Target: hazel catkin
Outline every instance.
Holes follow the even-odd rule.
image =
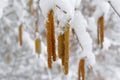
[[[98,38],[98,46],[99,44],[101,48],[103,48],[104,36],[104,17],[102,15],[98,20],[98,34],[97,32]]]
[[[38,55],[41,53],[41,41],[38,37],[35,41],[35,50]]]
[[[22,24],[19,26],[19,40],[21,47],[23,43],[23,41],[22,34],[23,36],[22,29],[23,28]]]
[[[70,37],[69,39],[70,35],[69,37],[70,31],[70,27],[68,23],[65,28],[66,28],[65,34],[64,35],[64,39],[65,41],[64,42],[65,46],[64,55],[65,53],[64,58],[64,73],[67,74],[68,74],[69,66],[69,41]]]
[[[79,63],[78,72],[78,80],[81,80],[82,77],[82,80],[85,80],[85,68],[84,70],[85,60],[83,59],[81,59]]]

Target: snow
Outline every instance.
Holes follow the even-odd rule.
[[[54,2],[54,0],[40,0],[40,7],[42,11],[43,16],[46,18],[48,13],[50,10],[51,9],[53,9],[55,5]]]
[[[96,0],[95,3],[96,1],[97,8],[93,15],[96,21],[97,21],[99,17],[103,16],[106,17],[109,11],[110,7],[110,5],[108,4],[109,3],[103,0]]]
[[[4,0],[0,1],[0,19],[2,16],[3,12],[3,8],[7,6],[7,0]]]
[[[89,26],[87,26],[87,28],[90,32],[93,38],[96,39],[97,39],[97,23],[94,17],[90,17],[90,19],[89,17],[87,21]]]
[[[86,26],[88,26],[86,21],[84,17],[83,16],[80,11],[76,11],[74,17],[74,18],[71,23],[71,27],[74,28],[75,31],[78,37],[79,41],[80,42],[83,49],[83,50],[80,56],[84,57],[82,58],[87,57],[90,65],[93,66],[95,63],[95,57],[92,51],[92,40],[90,36],[86,30]]]
[[[104,48],[102,49],[108,50],[111,45],[111,41],[107,38],[105,36],[103,46]]]
[[[119,15],[120,18],[120,8],[119,10],[120,6],[120,0],[114,0],[116,1],[112,0],[109,0],[112,5],[115,9]]]

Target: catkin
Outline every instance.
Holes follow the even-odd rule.
[[[47,34],[46,32],[47,41],[47,45],[48,59],[48,68],[52,68],[52,39],[51,35],[52,37],[51,26],[51,10],[48,14],[48,19],[46,24]]]
[[[28,5],[30,8],[32,6],[33,2],[33,0],[29,0]]]
[[[59,58],[62,58],[62,56],[64,53],[64,34],[60,35],[58,37],[58,54]]]
[[[35,41],[35,49],[37,54],[39,55],[41,52],[41,41],[38,37]]]
[[[65,35],[64,33],[64,37],[65,43],[64,41],[65,47],[64,54],[65,52],[64,59],[64,73],[67,74],[68,74],[69,64],[69,38],[70,30],[70,26],[67,24],[65,28],[66,28]]]
[[[101,37],[101,48],[103,48],[104,36],[104,17],[102,16],[100,20],[101,28],[101,35],[100,33]]]
[[[98,37],[98,45],[102,46],[100,47],[103,48],[104,36],[104,18],[105,17],[101,16],[98,21],[98,35],[97,33]]]
[[[33,0],[29,0],[28,4],[30,13],[33,15],[35,14],[35,9],[33,7]]]
[[[52,49],[51,36],[50,25],[48,21],[46,27],[47,25],[47,35],[46,33],[47,41],[47,46],[48,58],[48,68],[52,68],[52,58],[51,60],[52,53]]]
[[[9,64],[11,60],[11,58],[10,54],[7,54],[6,56],[6,60]]]
[[[62,62],[63,67],[64,65],[64,57],[65,53],[64,48],[65,50],[64,37],[64,33],[58,36],[58,54],[59,58],[61,58]]]
[[[19,40],[21,47],[23,43],[22,36],[22,23],[19,27]]]
[[[51,26],[51,34],[52,42],[51,40],[52,44],[52,51],[53,61],[56,61],[56,47],[55,42],[56,44],[55,39],[55,35],[54,22],[54,11],[52,10],[50,10],[50,14],[51,16],[50,20]]]
[[[78,80],[81,80],[81,76],[82,78],[82,80],[86,80],[85,79],[85,71],[84,67],[85,63],[84,59],[81,59],[79,63],[78,72]]]

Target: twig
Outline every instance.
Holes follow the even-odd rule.
[[[66,11],[61,9],[57,4],[56,7],[60,9],[66,14],[68,13]]]
[[[109,0],[108,2],[113,9],[120,18],[120,15],[111,3]]]
[[[77,35],[75,31],[74,32],[74,33],[76,37],[76,39],[77,39],[79,44],[82,49],[83,50],[84,50],[81,43],[80,42]]]
[[[40,4],[40,0],[38,0],[37,4],[38,2],[38,5],[39,11],[42,12],[39,4]]]

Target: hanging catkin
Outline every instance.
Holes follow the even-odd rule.
[[[35,49],[37,54],[39,55],[41,52],[41,41],[38,37],[35,41]]]
[[[33,2],[33,0],[29,0],[28,5],[30,8],[32,6]]]
[[[104,18],[105,17],[101,16],[98,21],[98,45],[102,46],[100,47],[103,48],[104,36]]]
[[[33,0],[29,0],[28,4],[30,13],[33,15],[35,14],[35,9],[33,7]]]
[[[65,50],[64,37],[64,33],[58,36],[58,54],[59,58],[61,58],[62,62],[63,67],[64,65],[64,57],[65,53],[64,48]]]
[[[6,56],[6,60],[9,64],[11,60],[11,58],[10,54],[7,54]]]
[[[64,53],[64,34],[62,34],[58,36],[58,54],[59,58],[62,58],[62,56]]]
[[[104,36],[104,17],[102,15],[101,19],[100,23],[101,21],[101,48],[103,48]]]
[[[86,80],[85,79],[85,72],[84,67],[85,63],[84,59],[81,59],[79,63],[78,72],[78,80],[81,80],[81,76],[82,78],[82,80]]]
[[[19,40],[21,47],[23,43],[22,38],[22,23],[19,27]]]
[[[48,59],[48,68],[52,68],[52,35],[51,24],[52,12],[51,10],[48,14],[48,19],[46,24],[47,34],[46,32],[47,41],[47,45]]]
[[[55,42],[56,44],[55,39],[55,35],[54,22],[54,11],[52,10],[50,10],[51,18],[50,17],[51,29],[51,34],[52,42],[51,40],[52,44],[52,51],[53,61],[56,61],[56,47]]]
[[[70,30],[70,26],[67,24],[65,28],[66,28],[65,34],[64,35],[64,39],[65,41],[64,42],[65,46],[64,55],[65,53],[64,58],[64,73],[67,74],[68,74],[69,64],[69,38]]]

